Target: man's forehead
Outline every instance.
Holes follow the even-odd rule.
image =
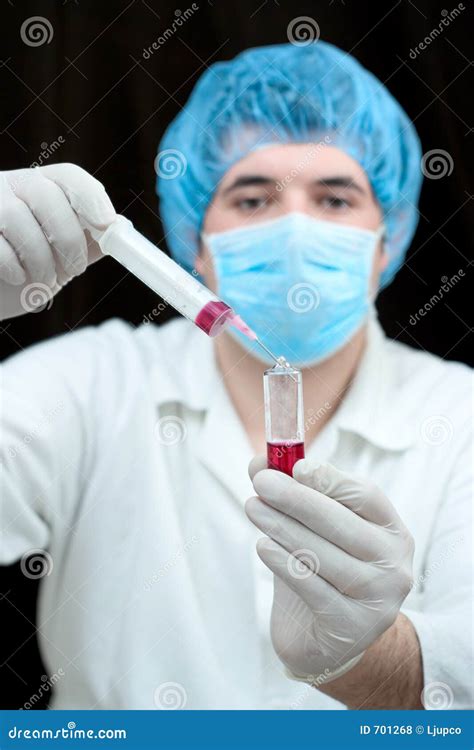
[[[312,143],[270,144],[256,148],[230,167],[222,179],[220,185],[221,189],[226,189],[238,178],[244,176],[266,177],[278,181],[291,172],[293,180],[305,181],[309,179],[314,180],[329,178],[342,174],[368,182],[366,174],[360,164],[341,149],[321,141],[316,141]]]

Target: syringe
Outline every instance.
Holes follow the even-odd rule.
[[[235,313],[233,309],[163,252],[135,229],[131,221],[119,214],[115,220],[102,234],[90,227],[86,227],[99,244],[103,253],[110,255],[161,297],[176,310],[190,320],[208,335],[212,337],[216,336],[230,325],[236,328],[249,338],[257,343],[275,362],[280,363],[280,359],[269,350],[259,339],[256,333]]]

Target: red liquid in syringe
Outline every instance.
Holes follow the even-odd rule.
[[[294,464],[299,460],[305,457],[303,442],[280,442],[276,443],[267,443],[267,460],[268,468],[278,470],[291,476]]]
[[[241,331],[244,335],[252,340],[258,339],[255,333],[226,303],[219,300],[210,300],[200,309],[193,322],[210,337],[215,337],[229,324]]]

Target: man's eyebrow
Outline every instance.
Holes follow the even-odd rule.
[[[236,178],[223,192],[223,196],[224,195],[235,189],[252,185],[268,185],[273,184],[277,181],[273,178],[268,177],[261,175],[245,175]]]
[[[336,176],[334,177],[329,177],[320,179],[315,181],[314,184],[319,186],[333,188],[343,187],[344,188],[353,189],[361,193],[365,194],[366,192],[352,177],[340,176]]]
[[[278,181],[274,178],[262,175],[244,175],[237,177],[223,192],[223,196],[236,189],[249,186],[262,185],[272,186]],[[318,186],[330,188],[341,188],[352,189],[364,194],[366,193],[365,189],[355,181],[353,177],[347,176],[341,176],[337,176],[322,178],[317,180],[312,183]]]

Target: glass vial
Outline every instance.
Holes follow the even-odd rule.
[[[282,364],[278,364],[264,372],[264,391],[265,421],[267,448],[267,462],[268,468],[279,470],[291,476],[294,463],[304,457],[304,436],[302,382],[302,375],[301,371],[290,366],[282,360]]]

